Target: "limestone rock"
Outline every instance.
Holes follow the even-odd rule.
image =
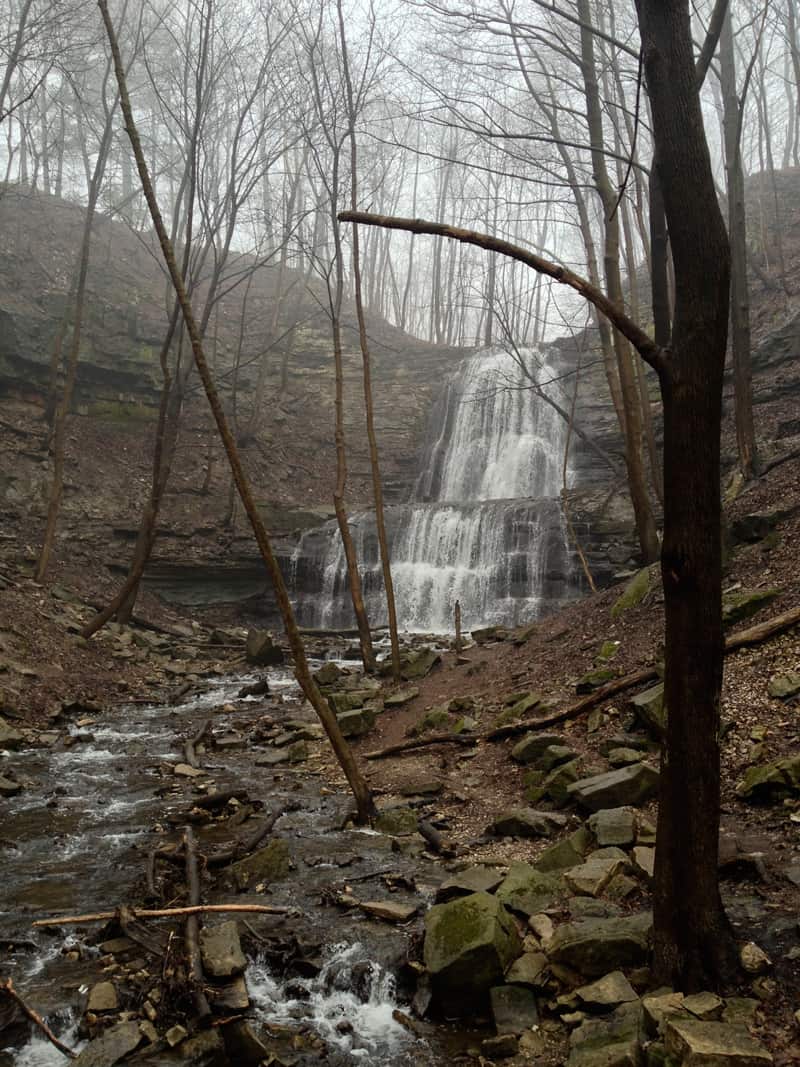
[[[522,694],[518,694],[510,708],[510,714],[515,718],[520,718],[542,703],[542,697],[540,693],[534,692],[529,692]]]
[[[589,1009],[607,1010],[615,1007],[620,1004],[637,1001],[638,997],[627,978],[622,971],[617,970],[609,973],[591,984],[576,989],[576,995],[579,1001]]]
[[[659,772],[647,764],[639,763],[576,781],[567,787],[567,794],[584,807],[592,811],[621,806],[641,804],[654,797],[658,793]]]
[[[213,1000],[217,1011],[239,1012],[246,1011],[250,1005],[250,1000],[245,978],[237,975],[232,981],[213,991]]]
[[[512,864],[506,877],[496,892],[496,897],[511,910],[529,916],[544,911],[564,894],[562,879],[554,873],[545,873],[526,863],[518,862]]]
[[[559,813],[537,811],[531,808],[517,808],[504,812],[490,824],[487,831],[498,836],[507,836],[528,838],[539,837],[550,837],[559,830],[563,829],[568,820],[566,816]]]
[[[318,685],[322,687],[327,687],[336,683],[343,673],[341,668],[333,661],[327,661],[322,667],[315,671],[313,676]]]
[[[20,747],[24,740],[23,734],[0,716],[0,750],[14,750]]]
[[[384,704],[386,708],[394,708],[402,706],[414,699],[419,695],[419,687],[410,687],[391,694],[384,698]]]
[[[587,821],[589,828],[595,836],[599,847],[614,846],[627,846],[633,843],[635,836],[635,812],[627,806],[597,810]]]
[[[737,787],[737,794],[744,799],[756,802],[776,802],[792,796],[800,795],[800,755],[748,768],[743,781]]]
[[[539,856],[534,865],[539,870],[546,872],[560,871],[580,864],[583,860],[592,843],[592,834],[585,826],[581,827],[568,837],[549,847]]]
[[[424,962],[436,993],[445,1005],[461,1013],[472,1010],[476,1004],[485,1002],[491,988],[501,982],[510,964],[521,953],[521,942],[513,919],[496,897],[481,892],[431,907],[425,918]]]
[[[557,767],[549,773],[538,779],[535,784],[530,778],[526,776],[526,797],[533,805],[545,797],[550,799],[557,806],[564,806],[569,800],[569,786],[578,780],[578,761],[576,760]],[[544,772],[536,771],[529,774],[542,776]]]
[[[600,667],[588,672],[579,679],[575,687],[577,695],[587,694],[605,685],[616,678],[618,673],[615,669],[607,667]]]
[[[650,847],[638,846],[632,850],[632,858],[635,869],[645,877],[648,882],[652,881],[654,875],[655,855],[655,849]]]
[[[284,664],[284,654],[280,647],[274,644],[271,634],[267,630],[252,629],[247,632],[246,647],[246,656],[247,662],[257,666],[272,666]]]
[[[119,1006],[118,998],[116,989],[113,983],[108,981],[98,983],[91,988],[89,992],[86,1009],[87,1011],[96,1012],[116,1011]]]
[[[667,711],[664,699],[664,683],[660,682],[655,685],[634,696],[629,702],[638,722],[656,739],[660,739],[664,736],[667,725]]]
[[[615,969],[641,965],[646,960],[649,950],[649,938],[652,922],[650,914],[643,913],[625,917],[599,918],[587,918],[559,925],[548,947],[548,956],[551,962],[564,965],[587,977],[598,977],[607,973],[610,967]]]
[[[751,617],[776,598],[779,594],[779,589],[740,590],[722,595],[722,609],[723,625],[727,627]]]
[[[510,1033],[518,1034],[539,1024],[539,1018],[535,996],[531,990],[518,985],[506,985],[494,986],[490,991],[491,1007],[497,1033],[501,1035]]]
[[[748,974],[757,975],[763,973],[771,968],[772,962],[767,954],[758,945],[753,942],[748,942],[740,949],[740,960],[742,967]]]
[[[753,1038],[745,1027],[723,1022],[707,1022],[691,1019],[670,1018],[665,1020],[664,1033],[667,1052],[679,1059],[682,1067],[761,1067],[773,1063],[772,1056]]]
[[[511,754],[515,761],[524,765],[536,763],[549,746],[563,746],[563,739],[560,735],[549,733],[528,733],[513,748]]]
[[[0,797],[13,797],[21,793],[23,788],[21,784],[3,775],[0,775]]]
[[[99,1037],[91,1041],[71,1063],[76,1067],[112,1067],[127,1055],[138,1047],[143,1038],[137,1021],[121,1022],[105,1032]]]
[[[503,875],[498,873],[495,869],[482,866],[474,866],[455,874],[441,884],[436,895],[436,902],[439,903],[476,892],[491,892],[497,888],[503,880]]]
[[[618,858],[610,858],[606,859],[589,857],[584,863],[564,872],[563,876],[566,883],[574,892],[580,895],[595,897],[599,896],[614,876],[625,869],[625,861]]]
[[[386,809],[380,812],[375,821],[375,829],[381,833],[393,836],[405,836],[415,833],[418,827],[418,817],[416,811],[410,807],[401,806]]]
[[[417,905],[409,905],[388,901],[362,901],[359,905],[360,909],[368,915],[394,923],[406,923],[419,911]]]
[[[620,767],[641,761],[641,751],[629,748],[614,748],[609,751],[607,758],[612,767]]]
[[[206,974],[216,978],[229,978],[242,974],[246,967],[247,961],[240,944],[236,921],[226,921],[213,926],[204,926],[200,932],[200,946],[203,968]]]
[[[695,1017],[703,1021],[714,1021],[721,1018],[724,1007],[724,1002],[719,996],[711,992],[703,992],[686,996],[683,1000],[683,1007]]]
[[[357,737],[366,734],[373,728],[375,721],[375,715],[371,709],[362,707],[347,710],[336,716],[341,730],[344,737]]]
[[[770,697],[781,699],[787,699],[800,694],[800,672],[796,671],[789,671],[782,673],[774,674],[770,679],[768,685],[768,693]],[[0,726],[0,747],[2,747],[2,729]]]
[[[401,665],[401,676],[405,681],[421,679],[426,676],[441,660],[440,654],[431,649],[424,649],[406,654]]]
[[[285,879],[290,871],[290,856],[288,844],[281,838],[271,840],[268,845],[230,866],[230,871],[237,889],[243,891],[261,883],[268,884]]]
[[[641,1042],[642,1038],[642,1012],[639,1004],[635,1002],[621,1003],[610,1015],[587,1019],[570,1035],[570,1053],[566,1067],[640,1067],[642,1060]]]
[[[179,777],[194,778],[202,776],[206,773],[201,769],[190,766],[189,764],[179,763],[174,766],[173,771],[174,774]]]
[[[542,990],[546,985],[549,978],[549,970],[547,957],[544,952],[524,952],[511,966],[506,975],[507,982],[511,984],[528,986],[535,989]]]
[[[615,619],[624,612],[640,603],[648,593],[650,586],[650,568],[646,567],[638,572],[628,583],[622,593],[611,608],[611,616]]]

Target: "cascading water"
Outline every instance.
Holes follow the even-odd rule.
[[[497,623],[510,625],[533,619],[575,594],[570,584],[571,560],[559,498],[566,440],[566,423],[539,395],[531,382],[551,383],[556,374],[541,351],[525,350],[520,357],[501,349],[473,356],[460,365],[435,411],[423,469],[418,479],[412,504],[386,509],[399,628],[412,632],[449,632],[452,628],[454,604],[459,600],[465,629]],[[306,535],[295,552],[296,583],[319,591],[297,601],[305,624],[325,629],[352,625],[343,550],[335,524],[327,524],[321,543],[319,530]],[[374,519],[369,513],[353,516],[351,524],[361,566],[368,614],[373,625],[385,622],[385,607]],[[311,573],[298,574],[310,562]]]

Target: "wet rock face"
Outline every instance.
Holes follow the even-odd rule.
[[[424,961],[437,996],[446,1009],[463,1014],[486,1002],[490,989],[502,983],[504,973],[512,961],[521,953],[522,945],[513,919],[497,898],[482,891],[443,904],[435,905],[428,911],[425,921]]]

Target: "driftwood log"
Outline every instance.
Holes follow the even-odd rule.
[[[4,995],[15,1002],[26,1016],[35,1024],[52,1044],[63,1054],[71,1059],[77,1058],[78,1053],[61,1042],[41,1016],[33,1009],[29,1007],[14,987],[11,977],[0,980],[0,993]]]

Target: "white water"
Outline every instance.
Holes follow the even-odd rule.
[[[258,1016],[268,1023],[291,1025],[307,1021],[325,1042],[363,1063],[390,1062],[391,1055],[409,1046],[415,1040],[392,1016],[397,1006],[394,977],[371,959],[360,943],[341,943],[331,947],[321,971],[316,977],[308,979],[291,978],[292,993],[287,990],[287,983],[275,978],[264,961],[257,961],[248,968],[247,979],[249,992]]]
[[[452,631],[455,601],[460,601],[464,629],[495,623],[514,624],[537,618],[548,604],[557,604],[569,596],[570,556],[559,502],[566,435],[564,419],[532,389],[530,376],[555,396],[554,370],[541,352],[523,351],[524,366],[508,352],[496,350],[465,360],[448,385],[444,402],[439,406],[424,467],[416,487],[417,502],[390,510],[392,574],[401,631],[441,633]],[[324,628],[350,624],[344,555],[337,529],[333,524],[319,565],[321,588],[309,612],[308,624]],[[362,571],[368,615],[374,625],[386,616],[373,518],[367,514],[353,516],[351,526]],[[295,558],[308,549],[301,542]]]

